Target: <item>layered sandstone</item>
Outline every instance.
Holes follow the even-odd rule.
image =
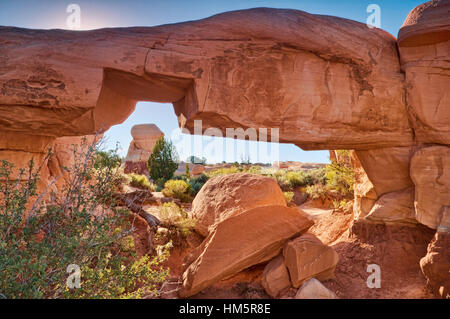
[[[398,38],[401,66],[405,73],[406,102],[409,113],[409,117],[415,132],[415,138],[422,143],[429,143],[450,144],[450,96],[448,92],[450,80],[450,65],[449,61],[450,43],[450,2],[446,0],[433,0],[416,7],[408,16],[399,32]]]

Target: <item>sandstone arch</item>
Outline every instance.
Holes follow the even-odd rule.
[[[415,188],[410,176],[410,157],[425,144],[438,144],[447,149],[450,142],[449,74],[448,67],[449,41],[448,0],[429,2],[412,11],[400,33],[399,40],[379,29],[370,29],[364,24],[341,18],[309,14],[302,11],[261,8],[224,13],[202,20],[155,27],[117,28],[78,32],[58,30],[31,30],[0,26],[0,132],[0,156],[7,159],[17,157],[17,151],[30,156],[43,153],[48,145],[58,137],[86,135],[105,131],[111,126],[122,122],[131,114],[137,101],[144,100],[173,103],[180,125],[192,129],[193,121],[202,118],[204,127],[280,127],[280,142],[293,143],[306,150],[323,149],[353,149],[375,190],[369,196],[361,218],[368,215],[377,199],[386,194]],[[429,79],[433,88],[422,84]],[[383,172],[390,165],[393,169]]]

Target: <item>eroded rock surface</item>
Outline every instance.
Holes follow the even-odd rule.
[[[284,290],[288,289],[291,285],[289,274],[287,269],[284,263],[284,258],[281,254],[268,263],[265,268],[262,276],[261,283],[265,290],[268,295],[275,298]]]
[[[286,206],[286,201],[282,191],[276,181],[271,178],[253,174],[243,173],[238,173],[234,174],[224,175],[209,179],[203,186],[193,201],[192,214],[197,220],[195,227],[196,231],[204,236],[209,234],[208,228],[216,222],[250,209],[257,207],[269,205],[275,205]]]
[[[417,151],[414,155],[411,161],[411,176],[415,186],[415,216],[417,220],[428,227],[436,229],[442,218],[445,207],[450,207],[450,147],[442,146],[432,146],[423,148]]]
[[[308,230],[314,224],[299,209],[280,206],[264,206],[251,209],[230,217],[216,224],[211,232],[199,248],[195,259],[187,268],[183,275],[183,287],[180,293],[181,297],[192,296],[213,283],[239,272],[249,267],[269,260],[278,255],[286,242],[290,239],[300,235]]]
[[[286,266],[288,268],[291,280],[293,286],[297,288],[305,281],[314,277],[320,280],[326,280],[334,277],[334,269],[339,259],[338,255],[333,248],[325,245],[313,234],[307,233],[287,243],[283,250],[283,254]]]

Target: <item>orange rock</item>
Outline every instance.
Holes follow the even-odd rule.
[[[415,217],[421,223],[431,228],[436,229],[440,222],[445,207],[450,205],[450,147],[442,146],[432,146],[419,149],[414,155],[411,160],[411,177],[414,182],[415,188]]]
[[[284,258],[281,254],[268,263],[265,268],[262,276],[261,283],[265,290],[268,295],[275,298],[283,291],[289,288],[291,284],[288,271],[284,263]]]
[[[280,128],[280,141],[296,144],[305,149],[349,149],[411,145],[413,140],[403,99],[403,76],[398,58],[396,39],[382,29],[370,29],[363,23],[336,17],[310,14],[296,10],[259,8],[223,13],[206,19],[164,26],[91,30],[83,33],[64,30],[31,30],[1,26],[2,58],[0,85],[6,93],[0,96],[2,129],[51,136],[72,136],[89,135],[99,130],[103,132],[113,125],[121,123],[133,112],[137,101],[173,102],[180,125],[192,130],[195,119],[203,120],[204,128],[215,126],[224,131],[228,127]]]
[[[449,298],[450,296],[450,232],[440,232],[438,231],[429,245],[428,244],[427,255],[420,260],[420,266],[423,273],[427,279],[428,284],[434,293],[438,294],[443,298]]]
[[[205,168],[204,165],[196,164],[198,165],[194,165],[192,168],[191,174],[195,176],[195,175],[199,175],[205,172]]]
[[[450,3],[445,0],[433,0],[418,6],[409,14],[399,32],[398,38],[401,66],[405,73],[406,106],[409,110],[411,123],[414,128],[416,140],[421,143],[427,143],[450,144],[450,96],[448,92],[450,77],[450,70],[448,66],[450,47],[450,28],[449,17]]]
[[[287,243],[283,250],[283,254],[286,267],[288,268],[292,284],[294,287],[298,288],[304,281],[314,277],[320,280],[325,280],[333,278],[335,267],[339,259],[337,254],[333,248],[325,245],[313,234],[307,233]]]
[[[214,225],[210,233],[201,246],[203,252],[195,254],[195,259],[186,270],[183,275],[183,287],[180,293],[180,297],[189,297],[199,292],[203,289],[220,280],[235,274],[249,267],[269,260],[278,255],[286,241],[307,231],[314,224],[299,209],[280,206],[266,206],[250,209],[230,217]]]
[[[133,139],[130,143],[127,155],[125,161],[127,162],[138,163],[143,162],[146,166],[149,157],[153,150],[154,145],[159,138],[164,136],[160,129],[154,124],[140,124],[132,127],[131,132]]]
[[[192,214],[197,220],[195,227],[196,231],[204,236],[208,236],[208,228],[216,222],[250,209],[257,207],[269,205],[275,205],[286,206],[286,201],[282,191],[275,180],[271,178],[253,174],[243,173],[237,173],[235,174],[223,175],[209,179],[204,185],[194,199],[192,207]]]

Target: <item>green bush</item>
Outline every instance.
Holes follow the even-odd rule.
[[[120,157],[116,152],[115,150],[111,150],[107,151],[96,150],[96,157],[95,161],[94,166],[97,169],[106,167],[115,168],[119,167],[121,165],[122,161]]]
[[[327,196],[328,191],[329,191],[327,186],[326,185],[318,184],[313,184],[315,185],[310,185],[306,187],[305,192],[310,195],[311,198],[314,199],[320,199],[324,200]]]
[[[192,187],[190,184],[183,180],[169,180],[164,184],[164,188],[162,191],[163,195],[167,197],[177,198],[183,202],[188,202],[192,201]]]
[[[148,190],[152,192],[155,191],[155,187],[148,179],[145,175],[141,175],[132,173],[133,174],[129,174],[129,175],[131,179],[130,185],[137,188]]]
[[[284,195],[286,200],[286,203],[289,204],[292,200],[294,196],[294,193],[290,191],[286,192],[283,192]]]
[[[174,203],[165,203],[159,207],[160,214],[159,215],[160,219],[164,226],[168,227],[170,229],[174,229],[180,233],[184,237],[188,236],[195,225],[196,220],[189,217],[187,213],[180,207]]]
[[[335,189],[340,193],[345,196],[349,196],[353,194],[354,176],[354,172],[352,166],[346,163],[333,161],[332,164],[326,165],[326,176],[327,184],[331,189]]]
[[[133,250],[123,250],[123,242],[132,232],[128,211],[115,207],[114,200],[115,182],[117,171],[110,164],[100,169],[95,169],[96,158],[95,149],[91,144],[82,152],[73,152],[76,155],[73,168],[69,168],[69,181],[59,192],[37,194],[37,187],[39,171],[31,160],[28,169],[20,169],[20,183],[12,179],[13,164],[4,161],[0,161],[0,244],[0,294],[7,298],[117,298],[140,297],[144,295],[157,293],[157,286],[168,275],[168,271],[161,264],[167,256],[167,250],[155,257],[145,256],[138,258]],[[66,284],[69,275],[66,271],[70,264],[78,265],[81,270],[81,288],[69,289]]]
[[[243,169],[237,165],[233,165],[232,167],[226,168],[220,168],[211,170],[208,174],[211,177],[219,176],[224,175],[230,174],[239,173],[243,172]]]
[[[158,185],[162,186],[166,181],[170,180],[173,176],[178,167],[178,157],[176,149],[170,141],[164,139],[164,137],[162,137],[157,140],[155,145],[153,151],[148,160],[149,174],[152,180]]]
[[[201,175],[195,178],[193,178],[189,179],[189,184],[191,185],[193,194],[196,195],[207,181],[210,178],[205,174],[201,174]]]

